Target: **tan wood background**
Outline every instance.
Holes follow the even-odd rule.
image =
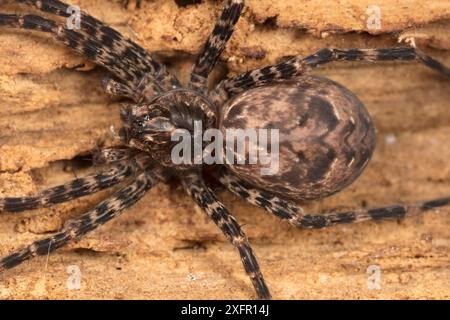
[[[153,299],[254,298],[253,289],[243,270],[237,253],[214,226],[179,187],[159,185],[134,207],[80,241],[49,256],[35,259],[0,276],[0,298],[76,299],[81,298]],[[339,226],[321,230],[299,230],[282,223],[276,218],[224,192],[220,196],[240,222],[250,238],[274,297],[278,299],[379,299],[450,298],[450,208],[445,208],[400,221]],[[24,195],[81,175],[86,171],[74,157],[111,142],[108,129],[112,124],[119,127],[118,104],[102,92],[100,81],[102,71],[43,34],[0,28],[0,196]],[[354,208],[423,200],[450,195],[450,81],[416,63],[335,63],[321,67],[313,73],[328,76],[353,90],[366,105],[373,117],[378,130],[378,146],[369,167],[358,181],[338,195],[303,206],[310,212],[323,212],[336,208]],[[269,0],[247,0],[245,12],[215,74],[216,79],[275,62],[287,56],[308,54],[323,47],[362,48],[395,46],[399,33],[415,34],[417,45],[429,54],[450,65],[450,1],[402,0],[347,0],[343,1]],[[194,56],[200,49],[221,9],[221,1],[203,1],[198,5],[180,7],[172,0],[143,0],[139,9],[134,1],[100,0],[71,0],[76,4],[131,37],[150,51],[156,51],[184,78]],[[4,255],[14,249],[58,230],[69,217],[75,217],[109,194],[102,193],[48,209],[16,214],[0,214],[0,254]],[[367,29],[367,7],[374,4],[381,8],[381,30]],[[76,265],[81,271],[81,290],[69,290],[67,267]],[[369,266],[378,266],[381,273],[380,290],[371,290],[367,287]],[[0,12],[25,12],[31,9],[1,0]]]

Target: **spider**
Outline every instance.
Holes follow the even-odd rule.
[[[159,181],[166,182],[177,177],[197,205],[205,211],[239,253],[244,268],[254,287],[258,298],[270,299],[271,295],[249,242],[237,221],[227,210],[204,180],[204,171],[212,171],[221,183],[233,193],[295,226],[305,228],[322,228],[334,225],[372,220],[396,219],[450,204],[450,197],[442,198],[405,205],[395,205],[350,211],[315,214],[305,213],[297,203],[319,199],[338,192],[352,183],[363,171],[370,159],[375,146],[375,129],[369,114],[358,98],[342,85],[325,78],[308,75],[309,69],[335,61],[418,61],[450,78],[450,69],[420,51],[413,46],[378,49],[340,49],[326,48],[306,57],[296,56],[277,64],[249,71],[235,77],[226,78],[208,92],[207,79],[231,36],[244,7],[244,0],[228,0],[202,51],[193,66],[187,86],[183,86],[153,55],[105,24],[84,12],[80,13],[80,28],[68,28],[66,24],[37,15],[0,14],[0,26],[34,30],[52,34],[54,38],[107,70],[111,76],[102,82],[107,93],[132,100],[121,111],[123,127],[120,131],[121,147],[100,150],[95,157],[95,163],[104,165],[95,173],[26,197],[9,197],[0,199],[0,212],[19,212],[50,206],[88,195],[118,185],[125,185],[98,205],[78,218],[67,222],[60,232],[15,251],[0,260],[0,270],[10,269],[35,256],[44,255],[80,238],[115,217],[138,201]],[[277,128],[280,133],[279,173],[262,176],[259,165],[236,165],[174,164],[170,157],[174,142],[170,139],[174,131],[181,128],[193,133],[195,121],[200,121],[204,129],[216,128],[222,131],[231,128]],[[41,11],[65,18],[69,17],[69,6],[57,0],[17,0]],[[258,146],[249,143],[247,151]]]

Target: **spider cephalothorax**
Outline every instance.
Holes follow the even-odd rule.
[[[120,133],[123,143],[129,146],[149,153],[151,157],[162,165],[168,167],[174,167],[175,165],[171,158],[171,151],[176,142],[172,138],[177,130],[186,130],[194,136],[195,122],[200,122],[202,125],[202,130],[214,127],[216,124],[216,111],[211,102],[206,97],[199,93],[188,89],[174,89],[158,95],[147,103],[135,105],[131,105],[122,110],[121,114],[124,125]]]
[[[104,81],[104,88],[108,93],[130,99],[130,103],[121,112],[123,127],[120,131],[122,145],[112,149],[104,149],[94,154],[95,164],[105,166],[96,173],[27,197],[11,197],[0,199],[0,211],[17,212],[50,206],[87,195],[120,184],[126,185],[90,211],[68,223],[57,233],[14,252],[0,260],[0,269],[9,269],[36,255],[45,255],[88,233],[134,204],[159,181],[165,181],[173,177],[179,178],[186,190],[238,250],[245,270],[251,280],[259,299],[267,299],[271,296],[247,238],[237,222],[203,180],[203,170],[211,168],[201,162],[175,163],[171,155],[176,141],[171,138],[181,129],[190,136],[196,134],[196,123],[200,124],[201,134],[210,128],[225,134],[229,130],[277,130],[277,135],[270,138],[269,151],[278,150],[277,161],[278,169],[267,175],[261,173],[265,164],[223,162],[222,170],[213,170],[220,182],[232,192],[251,203],[261,207],[295,226],[306,228],[323,228],[334,224],[356,222],[374,219],[391,219],[402,218],[409,212],[421,212],[450,204],[450,197],[406,205],[395,205],[377,208],[319,214],[306,214],[294,201],[317,199],[335,193],[352,183],[361,173],[370,159],[375,145],[375,130],[365,107],[349,90],[331,80],[306,75],[309,69],[334,61],[385,61],[389,60],[418,61],[450,78],[450,70],[413,47],[404,47],[381,49],[323,49],[307,57],[294,57],[278,64],[250,71],[235,77],[224,79],[210,92],[207,88],[208,77],[231,35],[244,7],[244,0],[229,0],[193,68],[188,86],[184,89],[178,80],[150,54],[135,43],[88,14],[79,11],[79,27],[69,29],[65,23],[35,15],[0,14],[0,26],[36,30],[52,34],[56,39],[109,71],[112,77]],[[57,0],[18,0],[42,11],[66,18],[70,16],[69,6]],[[244,143],[243,154],[231,149],[232,158],[246,159],[262,146],[250,140]],[[200,156],[208,148],[200,141]]]

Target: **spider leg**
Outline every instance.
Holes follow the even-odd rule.
[[[116,192],[109,198],[98,205],[92,210],[84,214],[77,219],[68,222],[64,228],[58,233],[50,237],[35,242],[25,247],[15,251],[0,260],[0,271],[3,269],[10,269],[35,256],[45,255],[67,244],[71,241],[78,239],[120,214],[125,209],[136,203],[155,183],[155,177],[150,173],[146,172],[139,175],[134,182],[127,186]]]
[[[149,53],[143,48],[131,40],[122,36],[119,32],[83,11],[79,11],[80,31],[88,35],[88,41],[94,41],[99,45],[99,49],[116,53],[117,61],[127,61],[127,64],[134,69],[139,71],[144,74],[150,74],[158,81],[165,90],[170,90],[181,86],[177,78],[166,70],[165,66],[157,61],[151,53]],[[72,16],[74,7],[57,0],[18,0],[21,2],[35,7],[41,11],[59,16],[68,18]]]
[[[137,103],[149,102],[157,95],[163,92],[165,90],[157,80],[149,74],[145,74],[141,80],[138,84],[131,88],[127,85],[111,77],[107,76],[102,79],[103,88],[105,92],[113,96],[127,97]]]
[[[221,172],[219,179],[233,193],[245,200],[268,211],[278,217],[296,227],[309,228],[321,228],[331,226],[337,224],[345,224],[373,220],[401,219],[410,214],[415,214],[427,211],[438,207],[450,205],[450,197],[443,198],[406,205],[394,205],[369,209],[361,209],[352,211],[317,214],[305,214],[300,206],[288,201],[282,199],[268,192],[262,191],[255,188],[235,176],[225,172]]]
[[[249,71],[233,78],[226,79],[219,84],[212,93],[213,99],[218,100],[219,105],[228,99],[242,92],[251,88],[269,84],[275,82],[294,79],[304,74],[310,69],[314,68],[320,65],[335,61],[418,61],[444,75],[445,77],[450,78],[450,69],[439,62],[413,47],[394,47],[396,48],[374,49],[338,49],[326,48],[304,58],[297,56],[275,65],[265,67]]]
[[[4,26],[16,28],[35,30],[53,34],[55,38],[95,63],[104,67],[121,79],[131,88],[143,75],[142,72],[134,67],[127,66],[124,61],[120,61],[112,51],[108,50],[104,50],[98,42],[89,38],[83,34],[74,30],[67,29],[64,25],[59,24],[54,21],[35,15],[0,14],[0,26]]]
[[[207,88],[207,79],[217,60],[223,51],[234,30],[235,26],[238,21],[244,6],[244,0],[229,0],[208,39],[201,53],[198,57],[193,67],[191,74],[189,86],[191,88],[201,92],[205,92]]]
[[[105,92],[111,96],[124,97],[134,100],[135,95],[135,91],[134,89],[129,87],[128,85],[116,80],[113,78],[109,76],[104,76],[102,79],[102,85]]]
[[[257,294],[260,299],[270,299],[271,295],[268,289],[255,256],[246,236],[235,219],[228,211],[223,204],[219,202],[212,190],[207,187],[201,177],[196,174],[192,174],[183,179],[183,184],[187,191],[192,197],[199,207],[203,209],[207,214],[222,231],[226,237],[238,250],[245,270],[252,282]]]
[[[0,212],[14,212],[14,213],[48,207],[92,194],[111,187],[125,180],[138,171],[138,164],[134,161],[125,161],[115,165],[108,169],[83,177],[75,179],[62,185],[57,186],[41,191],[34,195],[26,197],[12,197],[0,198]]]

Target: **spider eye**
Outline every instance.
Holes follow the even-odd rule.
[[[152,132],[170,132],[175,129],[175,126],[171,123],[169,119],[164,117],[156,117],[141,121],[141,125],[144,129],[145,131]]]
[[[144,126],[144,121],[142,120],[135,120],[133,124],[134,126],[139,128]]]

